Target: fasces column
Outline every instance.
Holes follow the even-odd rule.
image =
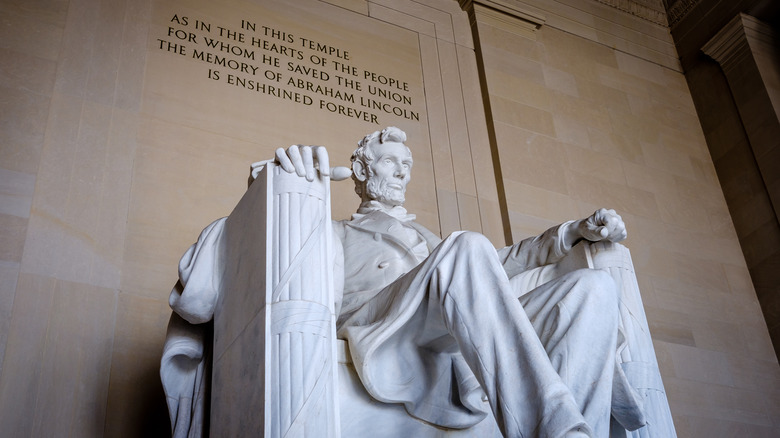
[[[331,234],[329,181],[326,177],[310,182],[269,163],[260,173],[227,221],[226,228],[223,287],[215,316],[214,359],[210,427],[212,436],[319,437],[339,437],[339,423],[336,378],[335,324],[331,251]]]

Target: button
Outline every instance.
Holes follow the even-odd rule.
[[[375,241],[380,241],[382,237],[380,233],[376,232],[378,233],[375,233],[373,237]]]
[[[378,268],[383,269],[389,266],[389,262],[385,261],[384,261],[380,263],[379,262]]]

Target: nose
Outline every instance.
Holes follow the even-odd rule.
[[[394,176],[400,179],[402,179],[406,177],[408,171],[407,170],[403,164],[398,164],[395,169]]]

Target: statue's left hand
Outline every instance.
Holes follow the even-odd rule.
[[[627,233],[624,222],[621,217],[615,210],[602,208],[595,212],[589,217],[581,221],[575,226],[582,239],[584,239],[595,242],[597,241],[606,240],[613,242],[618,242],[627,239]]]

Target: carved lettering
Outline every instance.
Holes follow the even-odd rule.
[[[409,91],[407,82],[402,82],[396,79],[388,77],[384,75],[379,74],[369,71],[364,71],[364,79],[369,79],[370,81],[378,83],[383,85],[387,85],[392,88],[396,88],[405,91]]]
[[[280,40],[281,41],[289,43],[294,43],[295,39],[294,35],[290,33],[283,32],[266,26],[262,26],[263,32],[265,36]]]
[[[306,81],[302,79],[290,78],[287,83],[287,85],[326,96],[348,102],[355,103],[355,99],[353,94],[347,92],[343,92],[334,88],[320,85],[316,85],[310,81]]]
[[[304,59],[303,53],[297,49],[282,45],[278,45],[274,43],[267,40],[263,40],[253,37],[252,36],[251,44],[265,50],[295,59],[300,60]]]
[[[170,21],[170,22],[174,22],[181,25],[186,26],[188,25],[188,17],[184,16],[180,17],[176,14],[174,14],[174,15]]]
[[[304,38],[300,38],[301,43],[302,47],[319,52],[327,54],[330,56],[334,56],[341,59],[346,60],[350,59],[348,52],[339,48],[317,42]]]
[[[227,67],[231,69],[255,75],[258,69],[258,67],[249,64],[208,52],[195,50],[194,49],[192,58],[214,64]]]
[[[319,105],[320,109],[325,109],[333,113],[337,113],[348,117],[360,119],[372,123],[378,124],[377,117],[375,114],[364,111],[343,105],[333,103],[328,101],[320,100]]]
[[[239,42],[245,42],[245,37],[243,33],[229,30],[229,29],[218,26],[219,31],[219,35],[226,38],[235,40]]]
[[[377,109],[389,114],[390,114],[410,120],[419,121],[419,114],[410,110],[389,104],[389,103],[376,100],[375,99],[365,98],[361,96],[360,99],[360,105],[371,109]]]
[[[216,48],[224,52],[230,53],[234,55],[254,60],[255,59],[255,55],[254,51],[249,50],[233,44],[223,42],[212,38],[204,37],[203,40],[205,41],[206,45],[212,48]]]
[[[161,39],[156,39],[159,43],[159,49],[164,50],[178,54],[182,55],[186,55],[186,49],[184,45],[168,42]]]
[[[413,104],[410,97],[391,90],[388,90],[368,84],[368,92],[373,95],[379,97],[391,100],[395,102],[402,103],[409,105]]]
[[[299,65],[292,62],[288,62],[288,66],[287,70],[294,73],[300,74],[325,81],[329,81],[329,76],[326,72],[318,70],[314,68]]]
[[[179,29],[175,29],[172,27],[168,27],[168,31],[167,36],[177,38],[177,39],[189,42],[196,43],[196,36],[194,33],[186,31]]]
[[[216,23],[212,34],[212,24],[197,17],[174,14],[162,30],[161,38],[156,38],[156,49],[183,56],[210,65],[203,78],[243,90],[254,95],[279,99],[312,107],[336,115],[379,125],[379,118],[385,115],[416,121],[420,121],[420,114],[415,109],[408,81],[374,70],[364,70],[355,65],[350,51],[337,45],[245,19],[241,19],[233,28]],[[313,96],[320,96],[315,106]]]

